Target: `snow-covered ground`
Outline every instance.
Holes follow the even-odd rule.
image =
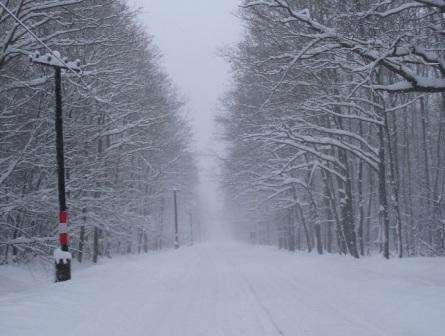
[[[72,282],[52,284],[34,276],[35,286],[22,279],[15,285],[10,285],[21,273],[10,267],[0,267],[0,287],[11,289],[0,291],[0,334],[7,336],[69,335],[96,336],[104,335],[147,336],[273,336],[277,335],[298,336],[357,336],[443,336],[445,332],[445,258],[422,258],[385,261],[378,257],[359,260],[337,256],[295,255],[270,248],[233,244],[209,244],[154,254],[106,261],[97,266],[74,269]]]

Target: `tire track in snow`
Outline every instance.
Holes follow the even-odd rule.
[[[241,275],[247,286],[247,287],[251,293],[255,300],[261,308],[267,317],[269,321],[273,326],[277,333],[282,336],[286,336],[284,332],[283,332],[278,324],[273,317],[273,316],[268,308],[263,303],[260,299],[258,295],[258,294],[250,281],[243,275]]]
[[[327,299],[323,300],[318,296],[311,294],[313,292],[313,288],[308,288],[305,283],[298,279],[292,274],[288,272],[288,270],[281,267],[274,266],[276,270],[275,274],[285,274],[286,278],[282,277],[279,280],[288,282],[295,291],[296,292],[291,292],[292,296],[300,300],[301,300],[301,295],[300,297],[295,293],[301,293],[308,299],[302,300],[307,303],[317,304],[322,307],[328,307],[337,314],[345,321],[349,322],[349,324],[353,324],[358,325],[372,332],[373,335],[378,336],[391,336],[390,334],[361,318],[357,316],[352,312],[345,309],[340,308]],[[305,288],[307,290],[301,290]]]
[[[320,289],[315,285],[311,281],[310,277],[299,281],[290,270],[268,262],[263,266],[267,265],[267,269],[252,269],[255,273],[239,271],[259,305],[279,333],[279,335],[285,335],[279,324],[273,316],[272,312],[264,302],[271,299],[280,298],[285,294],[285,300],[282,301],[286,305],[292,304],[291,309],[298,314],[304,313],[300,317],[299,325],[301,334],[306,335],[318,334],[320,330],[314,328],[314,323],[319,315],[332,317],[337,315],[338,319],[332,319],[326,323],[342,323],[347,328],[353,328],[357,331],[361,330],[363,335],[382,336],[391,336],[391,335],[350,311],[340,308],[327,298],[323,299],[311,293]],[[247,276],[247,274],[258,277],[262,281],[258,283],[252,282]],[[298,302],[304,304],[304,308],[296,308],[295,304]],[[264,295],[259,295],[258,288],[262,289],[261,294],[265,290]],[[295,300],[289,300],[292,296]]]
[[[242,271],[229,259],[229,263],[233,270],[236,270],[243,282],[245,286],[249,291],[252,297],[256,302],[261,309],[270,324],[277,333],[278,335],[282,336],[286,336],[282,329],[276,321],[269,309],[264,304],[259,297],[259,296],[252,283]]]
[[[373,325],[367,322],[363,319],[357,316],[350,312],[348,312],[344,309],[341,309],[337,306],[327,300],[321,300],[312,294],[306,294],[312,302],[317,302],[318,304],[326,306],[337,312],[345,321],[358,325],[372,331],[374,336],[392,336]],[[298,290],[298,281],[294,280],[292,283],[294,288]]]

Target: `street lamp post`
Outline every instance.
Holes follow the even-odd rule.
[[[36,53],[30,58],[31,62],[46,66],[50,66],[54,68],[55,76],[55,121],[56,143],[57,172],[58,178],[59,219],[59,240],[60,248],[55,250],[54,254],[55,262],[55,282],[67,281],[71,279],[71,255],[68,250],[69,245],[67,227],[67,208],[66,203],[65,180],[64,148],[63,127],[62,98],[61,69],[80,72],[80,61],[68,62],[66,58],[61,58],[59,52],[55,51],[50,54],[42,55]]]
[[[173,189],[174,199],[174,217],[175,233],[174,244],[174,248],[177,249],[179,248],[179,239],[178,234],[179,236],[178,229],[178,220],[177,201],[177,195],[178,189],[174,188],[176,189]]]
[[[201,220],[199,216],[197,219],[197,240],[200,244],[202,242],[202,238],[201,225]]]
[[[193,216],[192,211],[189,212],[190,228],[190,244],[193,245],[194,243],[193,226]]]

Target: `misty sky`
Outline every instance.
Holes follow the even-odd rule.
[[[215,171],[216,160],[211,155],[219,145],[215,133],[214,119],[216,112],[219,98],[223,93],[229,81],[228,66],[218,55],[218,49],[228,45],[233,45],[240,39],[241,31],[241,24],[234,15],[241,0],[195,0],[191,1],[177,0],[162,1],[156,0],[131,0],[130,4],[140,9],[140,19],[154,37],[155,41],[162,53],[164,66],[182,95],[188,99],[187,109],[192,121],[196,150],[200,154],[199,159],[201,174],[201,185],[200,190],[202,199],[206,202],[205,207],[210,209],[211,217],[215,218],[218,206],[217,186],[212,176]]]

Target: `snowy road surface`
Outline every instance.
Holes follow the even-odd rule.
[[[270,248],[233,244],[205,244],[161,253],[108,261],[100,265],[75,271],[73,281],[46,285],[0,296],[0,335],[11,336],[45,335],[84,336],[118,335],[127,336],[279,336],[310,336],[314,335],[345,336],[440,336],[444,336],[445,306],[445,259],[418,259],[385,261],[378,257],[359,260],[336,256],[309,256],[305,254],[295,255]]]

